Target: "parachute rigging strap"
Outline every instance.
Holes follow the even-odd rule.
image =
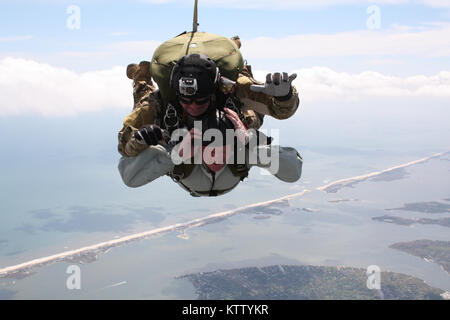
[[[198,0],[195,0],[194,9],[193,26],[193,33],[197,32],[197,27],[199,26],[198,21]]]

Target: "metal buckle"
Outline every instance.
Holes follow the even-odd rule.
[[[184,174],[182,173],[176,173],[172,171],[170,174],[170,178],[171,177],[173,181],[178,183],[184,176]]]
[[[231,109],[236,112],[237,110],[237,108],[232,98],[230,97],[228,97],[225,103],[225,107]]]
[[[179,126],[179,121],[178,114],[174,106],[169,103],[167,106],[166,112],[164,117],[163,119],[166,129],[168,129],[175,128]],[[170,123],[174,118],[176,119],[176,123],[172,125]]]
[[[230,97],[228,97],[225,103],[225,108],[231,109],[232,110],[237,113],[241,121],[245,123],[245,117],[241,111],[236,105],[232,98]]]

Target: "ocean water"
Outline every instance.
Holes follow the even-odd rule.
[[[250,177],[229,194],[215,198],[193,198],[166,177],[141,188],[131,189],[124,186],[117,171],[116,138],[124,113],[118,112],[102,117],[100,124],[98,115],[88,115],[70,119],[33,119],[1,120],[0,142],[4,152],[0,160],[3,170],[0,182],[0,268],[14,265],[34,259],[135,233],[184,222],[249,204],[264,201],[307,190],[307,195],[289,201],[290,207],[274,207],[273,213],[239,214],[218,222],[187,230],[185,235],[174,232],[113,248],[93,262],[83,264],[62,262],[35,269],[31,275],[22,279],[0,279],[0,299],[181,299],[196,298],[192,284],[175,277],[191,272],[246,266],[280,264],[344,265],[366,268],[374,263],[384,270],[406,273],[426,280],[428,284],[450,291],[450,276],[437,265],[389,248],[392,243],[419,239],[450,240],[448,228],[429,225],[400,226],[371,220],[388,212],[384,209],[401,207],[405,203],[450,199],[449,155],[403,169],[393,177],[375,181],[368,180],[329,194],[315,189],[333,181],[381,170],[447,150],[450,134],[440,117],[419,133],[412,124],[395,127],[395,114],[374,138],[369,134],[379,123],[377,118],[372,122],[356,114],[366,126],[356,125],[343,132],[332,128],[333,114],[321,120],[321,127],[317,126],[317,114],[306,110],[303,117],[294,119],[298,125],[284,127],[286,136],[281,144],[297,147],[304,160],[302,179],[294,184],[286,184],[269,175],[261,175],[258,168],[252,169]],[[82,290],[67,290],[67,266],[78,264],[81,269]],[[395,212],[404,217],[421,216],[417,213]],[[363,137],[371,137],[367,144],[362,143]],[[276,122],[267,121],[268,128]]]

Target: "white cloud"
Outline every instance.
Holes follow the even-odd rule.
[[[58,52],[58,55],[71,57],[90,58],[95,58],[99,56],[103,59],[107,57],[116,57],[119,55],[124,55],[128,56],[132,53],[134,54],[138,53],[142,56],[152,57],[154,52],[161,43],[162,42],[150,40],[143,40],[139,41],[127,41],[115,42],[108,44],[101,48],[101,51],[64,51]]]
[[[78,73],[29,60],[10,58],[0,60],[0,116],[5,116],[17,114],[38,114],[48,116],[65,116],[88,112],[115,109],[131,110],[133,101],[132,94],[131,81],[125,77],[125,67],[117,67],[107,70]],[[404,102],[413,101],[418,98],[425,99],[431,98],[441,101],[446,105],[450,97],[450,72],[444,71],[432,76],[421,75],[406,77],[397,77],[385,75],[371,71],[354,74],[338,72],[322,66],[297,70],[298,76],[294,83],[301,92],[302,101],[315,103],[335,101],[363,102],[374,97],[385,99],[388,103],[390,98],[401,98]],[[256,78],[265,79],[265,71],[255,71]]]
[[[248,40],[243,39],[241,51],[247,59],[270,58],[288,59],[310,57],[332,57],[355,56],[373,56],[394,55],[398,56],[417,55],[428,57],[441,57],[450,55],[450,24],[443,23],[439,24],[435,23],[427,27],[423,26],[419,29],[415,29],[399,26],[390,29],[374,31],[370,30],[353,31],[330,34],[301,34],[280,38],[261,37]]]
[[[374,59],[367,61],[372,65],[400,65],[405,63],[402,60],[398,59],[386,59],[380,58],[382,59]]]
[[[21,41],[28,40],[32,39],[32,36],[28,35],[26,36],[16,36],[0,37],[0,42],[4,42]]]
[[[423,0],[419,2],[429,6],[439,8],[450,8],[450,0]]]
[[[287,70],[294,59],[297,66],[301,63],[306,66],[325,65],[337,68],[342,63],[347,63],[346,67],[355,72],[366,70],[387,70],[387,64],[393,68],[388,71],[411,74],[417,66],[418,60],[423,71],[426,65],[430,67],[430,74],[448,68],[449,64],[441,58],[450,56],[450,23],[438,22],[428,22],[415,27],[398,25],[394,25],[389,28],[376,31],[362,30],[323,34],[316,33],[296,34],[280,38],[261,37],[249,39],[242,38],[242,52],[244,57],[254,65],[262,68],[275,62]],[[107,68],[113,65],[150,60],[156,48],[160,45],[162,41],[148,40],[139,41],[117,41],[99,46],[96,51],[60,51],[46,58],[47,62],[58,63],[65,66],[69,65],[78,70],[89,70],[93,68]],[[15,55],[5,52],[0,58]],[[439,65],[439,60],[445,63]],[[352,60],[351,66],[348,61]]]
[[[399,77],[386,75],[371,71],[368,71],[357,74],[352,74],[344,72],[337,72],[328,68],[322,67],[314,67],[312,68],[302,69],[295,71],[298,76],[294,83],[301,93],[303,100],[313,102],[336,101],[363,101],[372,98],[384,98],[388,101],[391,98],[402,98],[404,101],[413,100],[417,98],[430,98],[441,99],[446,105],[450,96],[450,71],[443,71],[435,75],[429,76],[420,75],[405,77]],[[265,73],[258,72],[257,76],[263,79]]]
[[[59,68],[29,60],[10,58],[0,59],[0,116],[19,114],[39,114],[47,116],[58,116],[73,115],[84,112],[98,111],[104,109],[127,108],[131,110],[132,106],[132,92],[130,80],[125,77],[125,67],[115,67],[109,70],[97,71],[82,73],[76,73],[67,69]]]

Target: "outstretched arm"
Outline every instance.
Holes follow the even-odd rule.
[[[133,188],[142,186],[164,175],[173,170],[174,165],[168,152],[162,145],[154,145],[147,148],[136,157],[121,157],[118,168],[123,181],[126,185]]]
[[[235,128],[237,137],[243,144],[247,146],[250,152],[247,160],[250,165],[256,165],[260,167],[268,169],[271,173],[281,180],[287,182],[294,182],[300,179],[302,170],[302,165],[303,161],[301,157],[295,149],[290,147],[282,147],[270,144],[266,144],[267,138],[265,135],[255,129],[247,130],[237,114],[233,111],[227,108],[224,109],[224,110],[228,119],[232,122]]]
[[[295,182],[301,178],[303,160],[299,154],[294,148],[288,147],[282,147],[274,145],[257,146],[258,158],[258,162],[257,166],[265,168],[279,179],[285,182]]]
[[[290,76],[286,73],[276,73],[274,74],[268,74],[265,83],[259,83],[250,76],[242,75],[237,79],[236,86],[236,95],[244,104],[243,110],[249,109],[253,110],[260,114],[269,115],[277,119],[286,119],[292,116],[298,108],[299,104],[299,96],[295,86],[291,86],[291,82],[295,79],[296,75],[294,74]]]

